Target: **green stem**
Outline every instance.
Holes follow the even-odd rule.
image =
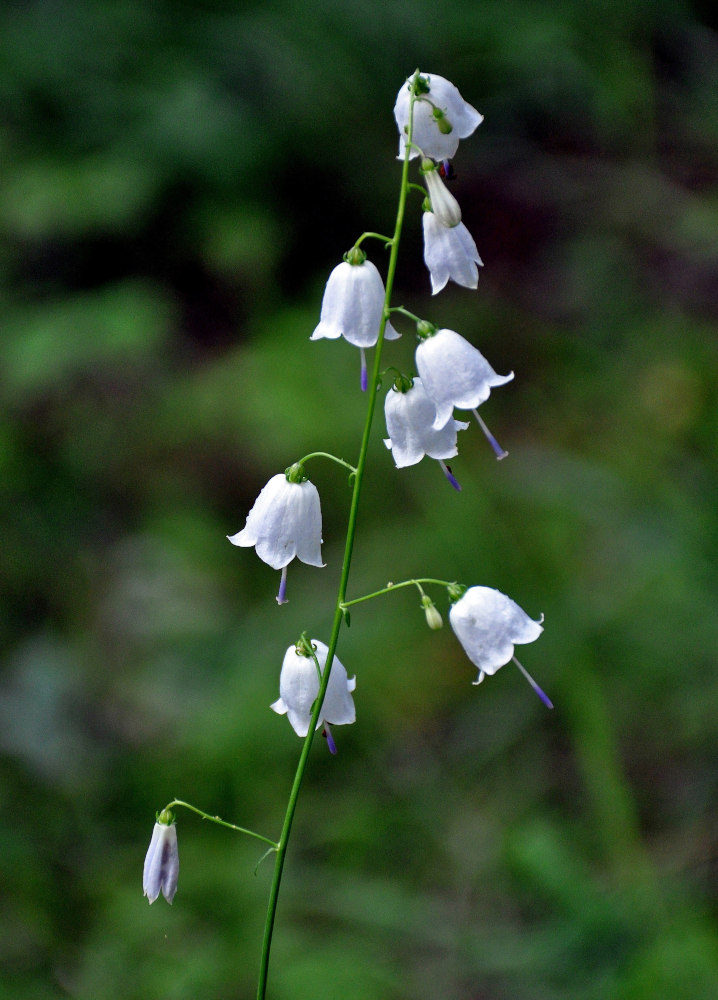
[[[374,238],[384,242],[386,246],[390,246],[396,237],[396,233],[394,238],[385,236],[385,235],[373,232],[364,232],[358,239],[353,246],[357,249],[366,238]]]
[[[391,307],[393,308],[390,311],[394,313],[398,313],[407,317],[417,323],[422,322],[421,318],[417,316],[402,306]]]
[[[448,587],[452,585],[455,581],[445,581],[428,578],[418,578],[405,581],[395,584],[390,584],[386,587],[367,595],[347,601],[342,602],[342,609],[358,604],[408,586],[416,586],[423,595],[422,584],[430,584]]]
[[[318,451],[309,454],[300,459],[297,464],[304,465],[309,460],[316,457],[323,457],[333,461],[349,470],[352,474],[356,473],[356,469],[352,465],[330,453]]]
[[[183,807],[195,813],[204,819],[217,824],[257,839],[267,844],[269,844],[272,850],[277,850],[279,845],[270,839],[250,830],[225,821],[218,816],[213,816],[184,801],[175,799],[166,806],[164,811],[170,810],[174,807]]]
[[[408,188],[408,175],[409,159],[408,154],[403,161],[400,192],[393,238],[387,243],[391,247],[386,279],[384,307],[376,348],[371,382],[368,388],[368,406],[354,481],[348,521],[344,555],[332,628],[321,685],[313,708],[308,731],[300,756],[291,790],[276,854],[274,871],[267,908],[257,993],[257,1000],[265,1000],[272,936],[285,858],[299,794],[314,736],[328,684],[343,618],[343,606],[347,588],[354,543],[360,498],[381,371],[381,356],[396,269],[399,245],[404,219]],[[413,91],[407,140],[407,149],[412,139],[414,92]],[[414,89],[419,71],[414,74]]]

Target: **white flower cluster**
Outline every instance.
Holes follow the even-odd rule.
[[[456,155],[460,140],[469,137],[483,120],[483,116],[464,100],[456,87],[443,77],[433,74],[421,74],[421,97],[414,102],[410,147],[408,143],[411,108],[411,79],[400,91],[393,109],[400,135],[399,158],[422,156],[422,170],[428,194],[423,217],[424,259],[430,274],[433,294],[440,292],[450,280],[472,289],[478,286],[478,269],[482,264],[475,242],[463,223],[459,204],[442,182],[442,173],[449,176],[451,169],[448,162]]]
[[[390,313],[410,317],[416,324],[418,341],[414,359],[418,375],[397,375],[385,399],[386,445],[399,469],[417,464],[425,455],[437,460],[454,489],[462,489],[445,461],[457,455],[457,435],[470,425],[454,418],[454,409],[471,411],[500,459],[507,454],[493,437],[477,411],[492,389],[513,380],[513,372],[500,376],[478,350],[458,333],[418,319],[402,307],[391,310],[380,273],[359,245],[367,237],[383,238],[392,248],[392,275],[407,192],[408,161],[418,157],[426,196],[423,205],[424,256],[434,296],[451,281],[471,289],[477,288],[481,261],[474,241],[462,221],[461,207],[443,182],[454,177],[451,163],[461,140],[473,134],[483,117],[461,97],[457,87],[439,75],[415,73],[400,90],[393,110],[400,136],[399,157],[403,162],[402,192],[394,239],[366,232],[329,274],[319,320],[310,340],[343,338],[360,350],[362,391],[369,389],[365,350],[400,336],[390,322]],[[277,603],[286,604],[287,568],[293,559],[322,568],[322,509],[317,489],[305,474],[304,462],[321,455],[349,468],[356,478],[359,471],[336,457],[317,451],[269,479],[249,511],[244,528],[228,538],[234,546],[255,548],[259,558],[281,574]],[[307,737],[313,720],[317,730],[321,727],[331,753],[337,753],[330,726],[352,724],[356,717],[353,695],[357,684],[326,644],[305,634],[285,652],[280,674],[278,699],[269,707],[287,718],[298,737]],[[532,620],[513,600],[491,587],[444,583],[450,600],[449,620],[457,639],[478,671],[477,685],[512,659],[547,707],[552,704],[514,655],[514,646],[535,641],[543,631],[542,620]],[[176,829],[169,806],[157,818],[144,864],[143,889],[151,904],[161,895],[171,904],[177,889],[179,866]],[[397,586],[417,585],[428,628],[442,629],[442,616],[420,584],[441,582],[434,580],[409,580]],[[337,609],[349,619],[348,607],[393,588],[391,584],[384,590],[346,603],[342,597]],[[363,467],[374,404],[371,400],[359,466]],[[380,377],[376,360],[371,392],[378,388]],[[176,799],[171,805],[188,805]]]
[[[470,425],[454,418],[454,408],[471,411],[500,459],[506,455],[477,412],[492,390],[512,380],[514,374],[498,375],[480,352],[457,332],[419,320],[417,326],[419,342],[414,356],[418,376],[397,376],[385,399],[386,443],[398,468],[414,465],[426,455],[438,461],[452,487],[462,489],[445,461],[457,455],[457,433]],[[451,280],[468,288],[476,288],[481,261],[473,239],[463,224],[460,206],[443,181],[453,175],[450,160],[456,154],[460,140],[471,136],[483,117],[463,99],[455,86],[439,75],[414,75],[401,89],[393,109],[400,137],[399,159],[418,158],[427,196],[423,205],[424,256],[435,295]],[[298,463],[269,480],[249,512],[244,529],[228,538],[236,546],[254,546],[259,558],[282,573],[277,602],[286,603],[287,565],[296,557],[308,565],[322,567],[322,524],[319,494]],[[381,275],[358,243],[331,272],[323,296],[320,318],[310,340],[343,338],[361,352],[361,390],[368,389],[366,350],[376,345],[380,336],[389,341],[400,337],[389,320],[390,312]],[[534,641],[543,629],[506,596],[483,586],[451,594],[450,623],[472,662],[479,668],[479,681],[513,658],[513,644]],[[315,639],[287,648],[280,676],[280,698],[270,706],[279,714],[286,714],[297,735],[306,736],[328,655],[328,646]],[[329,724],[348,724],[356,720],[352,694],[356,684],[335,656],[318,721],[334,750]],[[434,629],[441,626],[441,617],[428,598],[427,620]]]

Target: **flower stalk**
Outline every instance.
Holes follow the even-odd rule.
[[[332,627],[327,648],[326,664],[295,774],[278,843],[265,923],[257,995],[257,1000],[265,1000],[272,938],[284,864],[297,803],[311,748],[330,678],[341,627],[344,617],[345,602],[355,538],[358,514],[381,372],[381,356],[388,319],[409,187],[408,182],[409,159],[408,154],[403,161],[399,196],[393,236],[389,242],[390,252],[385,285],[385,297],[371,376],[368,381],[367,409],[353,484],[343,559]],[[413,77],[410,110],[406,138],[407,149],[412,148],[413,110],[419,74],[417,70]]]

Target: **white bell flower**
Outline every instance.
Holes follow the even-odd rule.
[[[385,400],[385,415],[388,437],[384,443],[391,451],[397,468],[402,468],[416,464],[426,455],[438,461],[451,485],[458,490],[462,489],[444,461],[457,455],[457,432],[468,427],[468,423],[455,420],[451,414],[443,427],[435,428],[436,407],[425,391],[421,378],[415,377],[411,385],[409,379],[396,379],[399,384],[390,389]]]
[[[143,874],[143,892],[151,904],[157,899],[161,891],[168,903],[172,903],[177,888],[179,864],[176,829],[169,813],[163,812],[154,826],[150,845],[145,858]]]
[[[254,546],[259,557],[273,568],[283,570],[277,602],[281,604],[286,603],[286,567],[296,557],[306,564],[319,567],[324,567],[321,554],[322,528],[320,501],[317,489],[303,474],[303,468],[297,464],[271,478],[262,490],[247,517],[245,527],[235,535],[227,537],[232,544],[244,547]]]
[[[436,74],[421,74],[419,83],[420,95],[414,104],[412,141],[426,155],[438,160],[454,157],[460,140],[471,135],[483,120],[483,116],[463,99],[458,89],[451,82]],[[399,147],[399,159],[405,159],[410,110],[412,77],[400,89],[395,105],[394,114],[400,136]],[[409,159],[417,155],[417,149],[410,149]]]
[[[473,238],[462,221],[452,226],[445,225],[434,211],[425,211],[423,215],[424,261],[430,273],[432,288],[432,294],[436,295],[444,288],[450,279],[461,286],[472,289],[478,286],[478,267],[484,266]]]
[[[429,324],[419,323],[420,335],[424,337],[417,347],[415,356],[416,366],[427,394],[437,408],[433,428],[440,429],[449,418],[454,407],[471,410],[498,458],[502,458],[507,455],[490,432],[476,408],[489,397],[491,388],[507,383],[515,377],[512,371],[507,376],[498,375],[480,352],[456,332],[444,328],[433,333]]]
[[[503,665],[513,660],[541,699],[550,709],[554,706],[514,656],[514,645],[534,642],[543,632],[543,616],[537,621],[533,620],[510,598],[497,590],[482,586],[472,586],[450,607],[449,617],[452,628],[468,657],[479,670],[479,675],[474,684],[480,684],[487,675],[493,675]]]
[[[304,638],[296,645],[290,646],[285,653],[280,675],[280,698],[269,707],[279,714],[286,714],[290,723],[298,736],[305,737],[309,729],[313,705],[319,692],[320,680],[315,661],[303,644]],[[316,727],[324,726],[330,749],[334,754],[336,750],[328,724],[344,725],[354,723],[356,718],[352,694],[356,686],[356,678],[348,678],[346,669],[335,655],[332,665],[327,689]],[[328,652],[327,644],[312,638],[311,643],[323,674]]]
[[[345,260],[332,270],[326,285],[321,308],[320,321],[309,339],[316,340],[323,338],[336,339],[342,337],[361,350],[361,385],[365,392],[367,387],[367,374],[365,349],[374,346],[377,342],[385,301],[385,289],[378,270],[361,249],[355,247],[347,253]],[[394,340],[400,336],[387,320],[384,335],[385,340]]]

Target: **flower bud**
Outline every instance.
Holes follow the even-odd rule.
[[[165,810],[160,815],[154,827],[150,845],[144,862],[143,879],[143,891],[151,904],[156,900],[161,892],[168,903],[172,903],[177,888],[179,865],[176,828],[172,819],[172,814]]]
[[[428,627],[433,630],[440,630],[443,626],[443,620],[441,615],[428,595],[423,595],[421,604],[424,609]]]
[[[431,203],[431,210],[441,224],[449,228],[453,228],[461,222],[461,209],[455,197],[447,190],[436,167],[432,162],[430,170],[424,171],[424,179]]]
[[[453,127],[451,123],[439,108],[433,108],[433,115],[440,133],[444,135],[449,135],[453,131]]]

